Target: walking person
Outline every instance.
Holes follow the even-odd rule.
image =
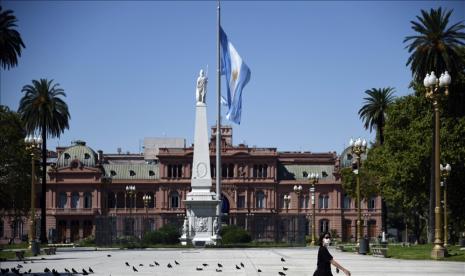
[[[331,264],[337,268],[344,272],[345,275],[350,276],[351,273],[337,262],[334,259],[327,249],[331,241],[331,236],[328,232],[324,232],[319,238],[318,242],[319,246],[318,255],[317,265],[317,269],[313,275],[314,276],[333,276],[331,269]]]

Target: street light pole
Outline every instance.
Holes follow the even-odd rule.
[[[148,222],[148,205],[151,201],[151,196],[146,194],[143,197],[144,206],[146,215],[144,226],[144,234],[146,233],[148,226],[147,228]]]
[[[441,88],[444,88],[444,95],[448,97],[448,87],[451,81],[451,78],[447,71],[444,74],[443,72],[438,80],[434,72],[425,76],[423,83],[426,89],[426,98],[432,101],[435,115],[435,125],[434,129],[435,145],[434,169],[435,179],[435,235],[434,246],[431,252],[431,257],[435,259],[443,259],[447,253],[447,251],[441,238],[442,238],[441,204],[440,183],[440,153],[439,132],[440,128],[439,99],[442,97]]]
[[[297,212],[299,213],[300,209],[300,205],[299,207],[300,201],[300,195],[302,191],[302,187],[303,186],[299,185],[300,186],[294,185],[293,189],[297,196]]]
[[[312,208],[312,236],[311,245],[315,245],[316,243],[316,233],[315,231],[316,223],[315,200],[315,185],[318,183],[319,179],[319,174],[317,173],[312,173],[308,175],[308,179],[309,179],[312,185],[310,188]]]
[[[32,167],[31,172],[31,212],[30,216],[29,235],[29,248],[32,249],[33,245],[36,241],[35,215],[35,196],[36,198],[35,188],[36,184],[35,183],[36,178],[35,173],[35,165],[42,142],[41,137],[29,136],[25,138],[26,148],[27,151],[30,151],[31,157],[31,163]]]
[[[357,169],[353,171],[356,173],[356,189],[357,215],[357,243],[359,243],[362,238],[362,222],[361,218],[360,197],[360,177],[361,159],[361,155],[365,153],[366,151],[367,143],[365,139],[364,139],[359,138],[354,141],[353,139],[350,139],[349,145],[350,145],[352,153],[355,154],[357,163]]]
[[[132,220],[132,200],[136,189],[134,185],[127,185],[126,188],[127,195],[129,196],[129,213],[131,232],[133,236],[134,234],[134,223]]]
[[[450,164],[446,164],[444,167],[441,163],[440,167],[441,175],[443,179],[444,195],[444,247],[447,248],[448,244],[448,230],[447,211],[447,178],[448,178],[450,174],[451,168]]]

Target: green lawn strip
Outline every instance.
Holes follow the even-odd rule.
[[[412,245],[409,247],[404,247],[397,245],[388,245],[388,257],[400,259],[419,260],[428,260],[432,259],[431,256],[431,251],[434,245],[429,244],[425,245]],[[465,261],[465,251],[459,251],[460,247],[456,246],[448,246],[448,256],[443,259],[449,261]]]

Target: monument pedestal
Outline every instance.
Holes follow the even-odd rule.
[[[220,238],[218,231],[219,222],[216,215],[217,206],[220,202],[217,198],[216,193],[211,191],[212,185],[212,181],[210,169],[210,158],[206,110],[207,106],[199,97],[196,106],[194,145],[194,149],[191,184],[192,190],[188,193],[185,201],[186,211],[186,217],[181,238],[181,244],[184,245],[191,243],[195,246],[215,245]]]

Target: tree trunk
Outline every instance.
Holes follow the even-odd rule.
[[[42,148],[42,185],[40,201],[41,211],[41,222],[40,239],[41,243],[47,243],[46,226],[46,177],[47,169],[46,167],[47,163],[47,159],[46,134],[45,119],[42,126],[42,139],[43,143]]]

